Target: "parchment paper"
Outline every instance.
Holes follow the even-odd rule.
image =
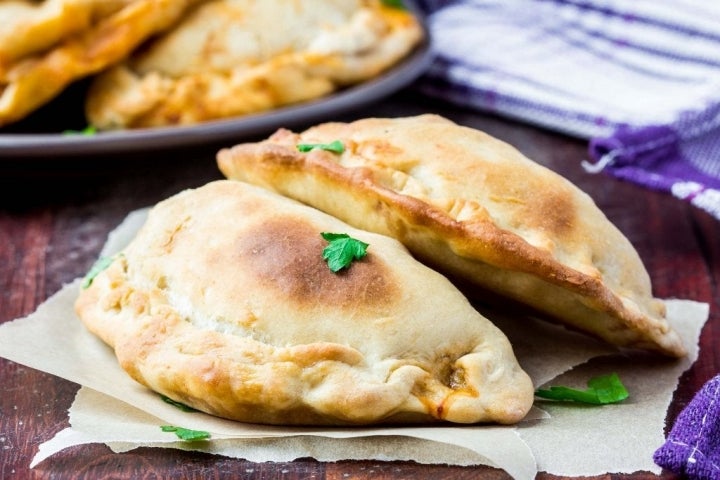
[[[197,450],[255,461],[286,461],[309,456],[321,461],[350,459],[411,460],[421,463],[465,465],[488,465],[506,470],[514,479],[531,480],[539,470],[562,475],[587,475],[644,470],[660,473],[651,456],[663,441],[664,419],[679,377],[697,357],[697,340],[708,315],[708,305],[684,300],[667,300],[669,318],[691,350],[688,357],[677,362],[635,353],[623,353],[600,342],[533,318],[513,319],[495,313],[490,317],[510,338],[519,361],[538,387],[550,382],[584,389],[587,378],[617,371],[632,396],[622,404],[592,407],[538,401],[526,420],[516,426],[459,426],[455,425],[361,428],[291,428],[245,424],[216,418],[202,413],[186,413],[162,401],[159,396],[134,382],[119,367],[111,349],[87,331],[75,315],[72,306],[80,287],[80,278],[62,288],[31,315],[0,326],[0,356],[83,385],[69,411],[71,426],[40,447],[32,466],[70,446],[86,443],[105,443],[116,451],[126,451],[142,445]],[[133,212],[110,236],[101,255],[111,255],[124,246],[144,221],[146,210]],[[158,426],[167,424],[211,432],[211,441],[179,442],[173,433],[162,432]]]

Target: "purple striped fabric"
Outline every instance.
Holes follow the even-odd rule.
[[[416,0],[417,7],[426,13],[436,57],[427,74],[415,85],[423,92],[455,103],[519,120],[588,140],[588,159],[582,163],[589,173],[602,173],[673,194],[720,219],[720,2],[703,0],[462,0]]]
[[[655,452],[654,459],[657,464],[667,469],[691,479],[698,480],[720,480],[720,375],[708,381],[693,399],[683,410],[678,417],[664,445]]]

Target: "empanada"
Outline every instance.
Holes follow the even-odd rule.
[[[406,56],[421,40],[423,32],[419,21],[407,10],[388,7],[378,0],[217,0],[202,5],[186,16],[180,24],[122,63],[99,75],[91,85],[86,104],[86,115],[92,125],[105,130],[187,124],[260,112],[321,97],[345,86],[361,82],[374,77]]]
[[[7,67],[11,62],[29,54],[42,52],[66,38],[89,28],[106,17],[113,14],[134,0],[3,0],[0,4],[0,63],[0,71]]]
[[[72,82],[95,73],[121,60],[148,38],[172,26],[190,6],[203,0],[133,0],[119,6],[117,0],[111,0],[95,10],[109,15],[96,19],[86,19],[69,16],[85,27],[77,31],[75,25],[56,25],[57,31],[40,40],[37,45],[28,46],[28,54],[15,59],[6,65],[0,65],[0,126],[20,120],[55,97]],[[51,45],[44,45],[57,37],[60,41]],[[15,56],[16,52],[8,53],[8,57]],[[112,5],[120,8],[112,11]],[[47,48],[36,52],[41,46]],[[58,8],[67,6],[61,3]],[[67,21],[68,17],[60,16]]]
[[[359,424],[430,421],[515,423],[523,418],[533,403],[533,385],[517,362],[506,336],[474,309],[464,296],[444,277],[415,260],[399,242],[388,237],[357,230],[328,215],[258,187],[241,182],[222,180],[182,192],[155,206],[134,240],[80,293],[75,309],[85,325],[113,348],[122,367],[137,381],[175,400],[212,414],[248,422],[276,424]],[[367,255],[334,274],[322,258],[325,242],[321,232],[344,233],[369,244]]]
[[[591,198],[567,180],[522,155],[515,148],[484,133],[433,115],[391,119],[365,119],[350,123],[326,123],[298,134],[282,129],[263,142],[238,145],[218,152],[219,167],[227,177],[257,184],[313,206],[360,228],[396,237],[417,256],[440,270],[521,302],[577,328],[593,334],[619,346],[653,350],[672,356],[684,356],[684,346],[665,318],[664,302],[653,298],[649,276],[631,242],[603,215]],[[319,149],[304,153],[297,151],[299,143],[325,143],[339,140],[346,146],[342,155]]]

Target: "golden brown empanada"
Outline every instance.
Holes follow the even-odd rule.
[[[8,47],[7,57],[14,60],[4,64],[0,63],[0,126],[20,120],[55,97],[74,81],[95,73],[121,60],[144,41],[159,32],[172,26],[190,6],[203,0],[134,0],[126,2],[111,0],[91,10],[89,5],[77,6],[77,12],[50,15],[45,26],[47,34],[33,45]],[[28,28],[43,25],[41,12],[28,13]],[[71,3],[58,2],[57,8],[70,8]],[[92,18],[77,16],[80,12],[84,12]],[[95,18],[101,13],[106,15]]]
[[[58,43],[69,36],[89,28],[102,19],[114,13],[134,0],[1,0],[0,5],[0,63],[0,71],[7,67],[11,62],[29,54],[41,52]]]
[[[513,423],[522,419],[533,403],[533,387],[528,376],[522,371],[504,334],[472,308],[468,301],[446,278],[415,260],[399,242],[388,237],[357,230],[319,211],[244,182],[221,180],[194,190],[185,191],[157,205],[133,241],[79,295],[75,311],[88,328],[113,347],[122,367],[137,381],[166,396],[211,414],[243,421],[276,424],[359,424],[432,421]],[[320,232],[344,233],[369,244],[366,256],[333,274],[321,255],[327,243]]]
[[[263,142],[238,145],[218,152],[219,167],[227,177],[257,184],[315,207],[360,228],[396,237],[420,258],[439,269],[526,304],[568,324],[620,346],[652,350],[676,357],[686,353],[681,341],[666,320],[663,301],[653,298],[650,279],[635,249],[586,194],[564,178],[525,157],[513,147],[486,134],[431,114],[408,118],[360,120],[352,123],[325,123],[298,134],[282,129]],[[346,146],[342,155],[319,149],[304,153],[297,151],[299,143],[325,143],[339,140]]]
[[[406,56],[421,39],[423,32],[417,19],[407,10],[387,7],[379,0],[216,0],[202,5],[187,15],[180,24],[122,63],[99,75],[91,86],[86,105],[86,114],[91,124],[102,130],[188,124],[260,112],[321,97],[343,87],[374,77]]]

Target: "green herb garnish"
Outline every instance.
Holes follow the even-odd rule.
[[[180,402],[178,402],[164,395],[160,395],[161,398],[164,402],[174,406],[179,409],[185,412],[196,412],[199,411],[191,407]]]
[[[101,257],[97,260],[95,262],[85,276],[81,285],[82,289],[87,289],[92,283],[95,277],[104,270],[109,267],[115,258],[115,256],[110,257]]]
[[[330,243],[323,249],[322,255],[329,267],[334,273],[349,266],[353,260],[358,260],[366,256],[368,244],[353,238],[346,234],[322,232],[322,237]]]
[[[589,389],[583,390],[579,390],[561,386],[553,386],[548,390],[544,390],[540,389],[536,390],[535,395],[541,398],[564,401],[570,401],[600,405],[620,402],[629,397],[629,393],[615,372],[611,374],[592,378],[587,383]]]
[[[163,432],[174,432],[179,439],[186,441],[194,441],[205,440],[210,438],[210,433],[205,431],[187,429],[182,427],[173,426],[165,425],[160,427]]]
[[[406,7],[403,2],[402,0],[382,0],[382,4],[388,7],[394,8],[405,9],[406,9]]]
[[[329,143],[305,143],[297,144],[297,150],[304,153],[315,149],[319,149],[328,151],[339,154],[343,153],[345,149],[344,144],[340,140],[336,140]]]
[[[81,130],[71,130],[73,129],[62,131],[63,135],[78,135],[91,136],[97,133],[97,131],[96,127],[90,125]]]

